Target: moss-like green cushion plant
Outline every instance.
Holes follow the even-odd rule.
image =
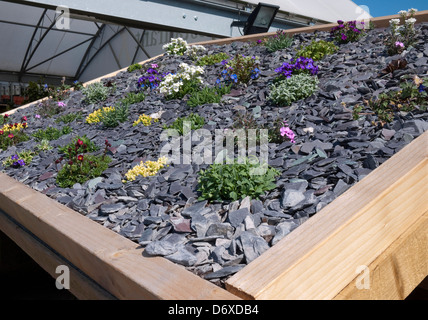
[[[315,41],[313,40],[309,45],[305,46],[301,46],[299,51],[298,51],[296,55],[308,58],[310,58],[315,61],[321,60],[323,58],[327,55],[329,55],[335,53],[338,49],[338,47],[332,42],[328,42],[323,40]]]

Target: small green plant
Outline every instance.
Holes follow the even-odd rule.
[[[128,73],[129,72],[132,72],[136,70],[138,70],[142,68],[142,65],[138,64],[140,63],[136,63],[131,65],[127,68]]]
[[[282,30],[278,30],[274,36],[271,36],[264,39],[259,42],[260,44],[264,45],[269,52],[273,52],[291,47],[291,46],[293,42],[293,38]]]
[[[36,150],[40,152],[41,151],[48,151],[53,149],[53,148],[50,144],[48,139],[44,139],[39,142],[41,143],[35,146]]]
[[[366,101],[367,106],[371,111],[377,115],[382,124],[390,122],[394,119],[394,115],[400,111],[409,112],[417,109],[425,111],[428,107],[428,80],[423,80],[416,76],[412,81],[406,81],[401,84],[401,90],[397,91],[391,91],[379,94],[377,98]],[[362,113],[363,107],[359,105],[354,107],[353,114],[354,119],[358,119]]]
[[[279,81],[272,85],[270,93],[269,98],[274,104],[278,105],[289,106],[293,102],[306,98],[312,95],[318,88],[318,78],[307,74],[296,74],[284,80]]]
[[[164,44],[162,48],[165,50],[168,55],[184,55],[187,50],[188,45],[186,41],[180,37],[176,38],[171,38],[170,42],[166,44]]]
[[[68,126],[65,126],[60,129],[52,127],[48,127],[47,129],[40,129],[34,133],[32,135],[39,141],[46,140],[50,141],[52,140],[56,140],[60,137],[64,135],[68,134],[72,132],[72,128]]]
[[[110,162],[111,162],[111,158],[107,156],[108,147],[111,146],[107,140],[105,142],[105,147],[103,155],[95,155],[87,154],[94,148],[94,144],[87,139],[86,138],[86,143],[78,137],[75,141],[74,145],[68,145],[66,151],[63,156],[56,160],[55,163],[58,169],[58,173],[56,179],[58,186],[63,188],[72,187],[74,184],[79,183],[83,184],[90,179],[100,176],[103,171],[107,169]]]
[[[205,123],[205,119],[197,114],[195,114],[191,113],[189,116],[185,117],[178,118],[169,126],[164,126],[164,129],[175,129],[182,136],[184,132],[187,124],[191,125],[187,128],[191,130],[196,130],[201,128],[203,127]]]
[[[113,107],[105,107],[98,109],[87,116],[85,122],[90,124],[102,122],[105,127],[116,127],[121,123],[127,121],[129,114],[129,106],[126,104],[120,104]]]
[[[51,99],[50,99],[42,101],[38,104],[37,108],[37,112],[40,116],[49,118],[60,113],[64,111],[66,106],[64,102]]]
[[[231,85],[227,86],[219,87],[220,86],[212,87],[206,87],[199,91],[195,92],[190,96],[187,102],[187,106],[194,107],[210,103],[220,103],[222,96],[231,92]]]
[[[207,55],[203,56],[197,60],[196,64],[200,66],[211,65],[215,65],[213,64],[219,63],[225,60],[229,59],[229,56],[226,54],[222,52],[220,53]]]
[[[82,89],[82,92],[85,96],[85,101],[90,104],[92,104],[106,100],[110,93],[111,94],[115,89],[115,85],[110,83],[111,84],[107,83],[106,85],[101,82],[97,82],[90,84]]]
[[[111,110],[113,111],[107,111],[103,109],[102,110],[100,117],[101,121],[105,127],[115,127],[124,122],[128,120],[129,112],[129,108],[127,104],[121,104],[117,106],[116,106]]]
[[[22,117],[20,123],[12,122],[8,114],[4,114],[0,119],[2,127],[0,127],[0,149],[5,150],[9,147],[17,144],[21,142],[29,140],[29,136],[24,132],[27,127],[27,117]]]
[[[64,124],[68,124],[74,121],[82,119],[82,112],[78,112],[74,113],[70,113],[59,116],[56,120],[56,124],[57,123],[63,122]]]
[[[3,166],[6,167],[11,167],[9,166],[16,168],[22,167],[26,165],[30,164],[35,154],[33,151],[24,150],[24,151],[18,153],[9,157],[9,158],[2,162]]]
[[[308,58],[310,58],[315,61],[321,60],[324,56],[329,55],[335,53],[338,49],[338,47],[332,42],[330,42],[322,40],[317,41],[313,40],[310,44],[304,47],[302,45],[296,55]]]
[[[179,70],[174,74],[169,73],[165,76],[161,82],[158,87],[159,92],[164,95],[167,100],[176,99],[182,99],[185,95],[190,94],[199,90],[201,85],[203,82],[202,77],[201,77],[204,72],[204,68],[199,66],[194,66],[183,63],[179,64]]]
[[[259,57],[253,56],[252,57],[239,54],[237,54],[234,58],[221,64],[224,64],[226,68],[221,73],[222,79],[217,79],[217,85],[221,85],[222,83],[231,84],[247,84],[250,80],[254,80],[258,78],[260,74],[259,65]]]
[[[410,9],[407,11],[403,10],[399,12],[400,18],[398,19],[392,19],[389,21],[391,34],[386,40],[385,43],[387,50],[388,54],[391,55],[399,54],[407,48],[415,43],[416,39],[416,31],[414,26],[416,21],[414,15],[417,10],[415,9]],[[402,27],[399,23],[403,23]]]
[[[276,176],[280,175],[279,171],[270,167],[265,163],[261,164],[260,162],[248,159],[244,159],[244,161],[235,160],[232,164],[213,164],[209,166],[207,170],[201,170],[199,174],[198,185],[198,191],[201,193],[200,200],[230,200],[234,201],[248,196],[252,198],[257,198],[265,192],[273,189],[277,186],[274,183]]]
[[[129,92],[124,98],[120,99],[120,101],[119,102],[124,104],[126,105],[130,105],[144,101],[145,97],[145,96],[144,92],[137,92],[139,93]]]
[[[333,27],[330,32],[330,34],[334,39],[337,43],[341,44],[345,44],[345,43],[358,41],[365,33],[364,26],[364,22],[351,21],[345,22],[341,20],[337,20],[338,26]]]
[[[93,152],[98,150],[98,148],[90,139],[85,136],[77,136],[77,137],[73,139],[70,143],[62,147],[58,147],[58,151],[63,154],[68,158],[71,158],[75,157],[79,154],[81,154],[87,152]]]

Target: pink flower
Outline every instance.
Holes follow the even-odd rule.
[[[281,136],[287,136],[287,138],[289,138],[292,143],[295,143],[295,139],[294,141],[295,136],[294,132],[288,127],[282,127],[281,126],[280,131]]]
[[[42,117],[38,114],[36,114],[35,117],[36,119],[40,119]]]
[[[158,68],[158,64],[151,64],[151,68]]]
[[[63,102],[58,102],[58,106],[60,107],[64,107],[67,105]]]
[[[396,47],[399,47],[404,48],[404,44],[402,42],[398,41],[396,41],[395,44]]]

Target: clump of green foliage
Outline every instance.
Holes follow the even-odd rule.
[[[65,126],[60,129],[53,127],[49,127],[43,130],[44,129],[39,129],[39,130],[32,134],[38,141],[46,140],[50,141],[52,140],[56,140],[60,137],[64,135],[68,134],[72,132],[72,128],[68,126]]]
[[[113,127],[117,127],[119,124],[124,122],[128,120],[129,112],[129,108],[127,104],[121,104],[116,106],[111,110],[107,111],[103,109],[100,115],[100,119],[104,126],[112,128]]]
[[[57,186],[64,188],[71,187],[78,182],[82,184],[89,180],[100,176],[103,171],[107,169],[110,162],[111,162],[111,158],[106,155],[110,145],[106,139],[105,144],[105,149],[103,155],[96,155],[88,154],[98,148],[86,137],[77,137],[74,142],[59,150],[63,152],[63,156],[56,160],[55,163],[59,169],[56,179]]]
[[[140,63],[136,63],[131,65],[127,68],[128,73],[129,72],[132,72],[136,70],[138,70],[142,68],[142,65],[138,64]]]
[[[204,104],[213,103],[220,103],[222,96],[231,92],[231,85],[225,85],[227,86],[206,87],[199,91],[192,93],[187,102],[187,106],[194,107],[199,106]]]
[[[229,59],[229,56],[226,54],[222,52],[220,53],[207,55],[203,56],[197,60],[196,64],[200,66],[211,65],[215,65],[213,64],[219,63],[225,60]]]
[[[264,39],[260,41],[261,44],[265,46],[268,51],[272,53],[273,52],[291,47],[293,43],[293,38],[282,30],[278,30],[274,36],[271,36]]]
[[[318,88],[318,78],[307,74],[296,74],[284,80],[279,81],[273,84],[270,91],[269,98],[274,104],[279,105],[287,106],[294,102],[308,97],[312,95]]]
[[[70,113],[59,116],[56,120],[57,123],[63,122],[64,124],[68,124],[76,120],[80,120],[82,117],[82,112],[78,112],[74,113]]]
[[[137,103],[144,101],[145,97],[145,96],[144,92],[137,92],[139,93],[129,92],[125,97],[120,100],[120,104],[121,103],[128,105],[134,104]]]
[[[311,58],[312,60],[316,61],[320,60],[326,56],[335,53],[338,49],[338,47],[332,42],[330,42],[322,40],[317,41],[313,40],[310,44],[304,47],[302,45],[296,55],[298,56],[302,56],[307,58]]]
[[[35,147],[37,151],[45,151],[52,150],[53,148],[50,144],[48,139],[42,139],[39,144]]]
[[[184,131],[184,127],[185,127],[187,123],[191,126],[187,127],[191,130],[196,130],[202,128],[205,123],[205,119],[197,114],[192,113],[189,115],[190,116],[177,118],[170,126],[164,126],[164,129],[172,129],[177,130],[177,132],[181,135],[183,135]]]
[[[270,167],[265,163],[261,164],[259,162],[248,159],[244,159],[244,161],[235,160],[232,164],[213,164],[209,166],[207,170],[203,170],[199,173],[198,190],[201,193],[200,200],[229,200],[234,201],[248,196],[252,198],[257,198],[265,192],[275,188],[275,177],[281,174],[277,169]]]
[[[90,104],[92,104],[106,100],[110,93],[111,94],[115,89],[115,85],[113,84],[107,83],[106,85],[101,82],[97,82],[90,84],[82,89],[82,92],[85,96],[85,101],[89,103]]]
[[[11,120],[10,116],[4,113],[3,117],[0,117],[0,150],[5,150],[9,147],[25,141],[29,140],[29,136],[25,133],[26,127],[27,129],[26,117],[22,118],[20,123],[15,122]]]
[[[238,53],[234,58],[226,62],[225,65],[226,68],[221,72],[222,79],[217,79],[217,84],[221,86],[221,83],[232,84],[247,84],[250,80],[254,80],[258,78],[260,74],[259,65],[260,64],[259,57],[253,56],[245,56]]]
[[[85,136],[77,136],[68,144],[64,146],[58,148],[58,151],[63,154],[67,157],[69,158],[85,152],[93,152],[98,150],[98,148],[90,139]]]

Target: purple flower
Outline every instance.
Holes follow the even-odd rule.
[[[347,37],[345,34],[342,34],[341,39],[344,41],[346,41]]]

